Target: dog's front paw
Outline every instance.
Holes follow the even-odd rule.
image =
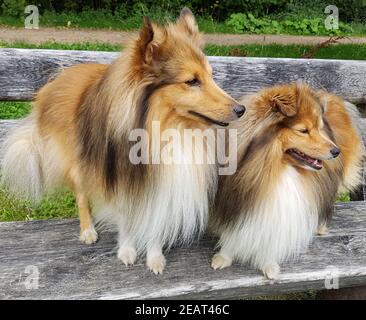
[[[216,270],[217,269],[222,269],[228,267],[232,265],[232,259],[229,257],[220,253],[216,253],[213,257],[212,260],[211,267]]]
[[[119,248],[118,251],[117,255],[120,260],[127,266],[132,265],[135,263],[137,255],[136,251],[133,247],[127,246],[123,246]]]
[[[158,254],[160,255],[156,255],[147,258],[147,265],[150,271],[152,271],[155,275],[162,274],[164,269],[166,265],[166,260],[163,254]]]
[[[324,224],[320,224],[322,225],[319,225],[317,230],[317,234],[321,236],[329,234],[329,231],[326,225]]]
[[[96,242],[98,238],[98,235],[96,231],[93,226],[90,226],[90,227],[80,232],[80,241],[86,244],[92,244]]]
[[[278,279],[280,272],[280,267],[277,263],[273,263],[273,264],[268,265],[263,268],[262,271],[264,275],[267,279],[274,280]]]

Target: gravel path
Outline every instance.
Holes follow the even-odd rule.
[[[28,30],[20,28],[6,28],[2,27],[0,30],[0,40],[9,42],[18,41],[24,41],[37,44],[47,41],[52,41],[68,43],[83,42],[106,42],[116,44],[125,44],[134,32],[127,32],[112,30],[75,29],[57,28],[41,28],[37,30]],[[285,44],[316,44],[325,41],[329,37],[307,36],[275,35],[246,35],[224,34],[205,34],[205,38],[207,43],[222,45],[258,44],[268,44],[272,43]],[[366,44],[366,37],[351,37],[353,38],[342,39],[339,43],[345,43]]]

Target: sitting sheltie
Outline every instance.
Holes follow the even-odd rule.
[[[239,123],[233,124],[238,126],[238,170],[235,175],[221,177],[211,223],[213,231],[218,233],[220,237],[218,245],[221,249],[213,258],[211,266],[215,269],[231,266],[232,260],[250,264],[262,270],[267,278],[274,279],[278,277],[281,262],[296,256],[308,247],[314,233],[327,233],[326,222],[330,216],[337,193],[343,190],[353,190],[360,182],[361,163],[363,155],[363,145],[357,127],[357,111],[354,106],[331,94],[321,91],[315,91],[304,84],[299,83],[272,87],[242,99],[248,109]]]
[[[120,57],[110,65],[96,64],[81,64],[65,70],[43,87],[37,94],[32,113],[25,122],[8,140],[3,165],[3,178],[11,191],[37,199],[44,193],[64,185],[70,187],[75,193],[79,211],[81,232],[80,239],[87,244],[94,243],[97,239],[91,211],[94,215],[94,222],[105,221],[117,227],[119,235],[118,257],[127,265],[134,263],[138,253],[147,251],[147,266],[155,273],[162,273],[166,263],[162,250],[176,242],[187,243],[194,234],[205,229],[208,219],[209,199],[214,196],[217,184],[217,169],[213,164],[131,164],[130,150],[134,143],[129,140],[131,130],[138,128],[145,129],[151,139],[153,121],[159,121],[161,131],[174,128],[180,132],[186,129],[205,129],[217,125],[224,126],[243,115],[245,108],[218,87],[212,77],[212,70],[202,50],[203,42],[193,15],[189,9],[183,9],[177,22],[158,25],[145,18],[143,26],[139,33],[123,51]],[[160,143],[142,146],[150,151],[150,156],[160,152]],[[193,151],[182,148],[179,152],[181,158]],[[205,145],[199,152],[204,153],[210,146]]]

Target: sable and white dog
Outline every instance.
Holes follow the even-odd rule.
[[[220,235],[219,245],[220,251],[213,257],[212,264],[213,269],[223,268],[231,265],[233,259],[246,263],[262,270],[266,277],[273,279],[278,277],[281,262],[298,255],[307,248],[319,224],[319,233],[326,232],[325,222],[329,219],[337,193],[342,190],[352,190],[360,184],[361,163],[364,153],[362,141],[357,128],[357,111],[355,107],[336,96],[322,91],[316,91],[303,84],[291,84],[268,88],[240,100],[246,105],[247,110],[243,118],[232,126],[238,126],[238,172],[234,175],[220,177],[219,186],[211,221],[212,230]]]
[[[79,210],[81,231],[80,240],[89,244],[97,241],[97,234],[93,226],[92,211],[95,219],[116,226],[119,233],[119,245],[118,256],[126,265],[134,263],[138,253],[147,251],[147,265],[155,273],[161,273],[166,264],[162,249],[176,243],[188,243],[197,232],[205,229],[208,218],[209,199],[215,194],[217,181],[217,167],[209,163],[199,164],[131,164],[130,151],[136,142],[130,142],[129,135],[135,129],[143,129],[147,131],[150,141],[154,140],[152,126],[153,121],[159,121],[161,131],[173,129],[181,133],[186,129],[205,129],[214,126],[223,126],[243,115],[245,109],[216,85],[212,77],[212,70],[202,50],[203,42],[193,15],[188,9],[183,9],[179,18],[174,24],[156,25],[146,18],[139,34],[123,51],[120,57],[110,65],[96,64],[85,64],[77,65],[63,71],[40,90],[35,99],[32,113],[19,128],[8,139],[3,165],[3,177],[11,192],[37,200],[45,193],[65,185],[71,188],[75,193]],[[164,146],[156,143],[149,146],[143,144],[142,149],[149,150],[149,158],[158,154]],[[193,149],[188,149],[179,144],[175,150],[182,159],[191,154]],[[207,143],[198,152],[204,154],[212,147]]]

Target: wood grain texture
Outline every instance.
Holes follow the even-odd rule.
[[[274,282],[267,280],[256,270],[236,264],[231,268],[215,271],[209,267],[216,240],[206,236],[198,243],[189,248],[174,248],[167,255],[167,267],[165,273],[160,276],[152,275],[146,268],[144,258],[139,258],[135,266],[125,267],[116,257],[116,235],[108,232],[102,233],[98,243],[89,247],[78,242],[78,220],[51,220],[22,222],[0,223],[0,299],[132,299],[199,298],[203,299],[234,298],[258,295],[267,295],[285,292],[325,289],[325,281],[332,275],[339,277],[339,287],[364,285],[366,281],[366,204],[362,202],[336,204],[336,214],[330,226],[330,234],[323,237],[316,237],[307,252],[302,255],[298,261],[283,264],[280,279]],[[36,266],[39,271],[39,289],[27,290],[25,286],[27,266]]]
[[[221,87],[237,98],[245,94],[254,92],[266,86],[298,80],[303,80],[317,88],[322,88],[340,95],[354,103],[366,102],[366,61],[297,59],[222,57],[209,57],[214,70],[214,78]],[[36,90],[40,88],[55,73],[64,68],[74,64],[92,62],[109,63],[117,57],[119,53],[84,51],[42,50],[24,49],[0,49],[0,100],[30,100]]]

